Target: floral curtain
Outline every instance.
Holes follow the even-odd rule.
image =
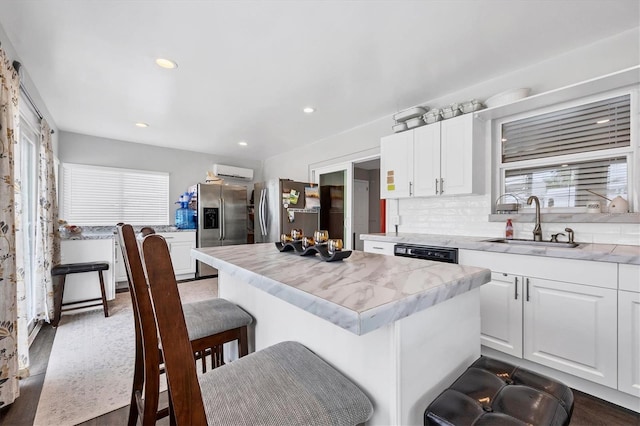
[[[34,299],[37,319],[44,319],[48,321],[53,318],[53,287],[51,275],[51,266],[60,263],[60,243],[57,224],[58,214],[56,183],[54,168],[54,157],[51,136],[51,130],[46,120],[42,118],[41,125],[39,155],[37,220],[36,229],[36,243],[35,247],[36,259],[36,269],[35,274],[36,292]]]
[[[14,130],[18,120],[19,77],[3,50],[0,49],[0,198],[0,267],[0,407],[12,403],[19,394],[18,373],[19,366],[17,338],[17,292],[19,276],[23,270],[18,263],[22,258],[17,251],[16,243],[20,238],[16,236],[16,229],[20,226],[14,219],[19,216],[16,193],[19,193],[19,181],[15,178],[19,170],[16,159],[17,138]]]

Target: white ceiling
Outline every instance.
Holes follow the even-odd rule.
[[[327,137],[403,109],[639,26],[640,4],[637,0],[556,0],[292,1],[47,0],[1,0],[0,22],[60,130],[135,142],[257,160]],[[153,61],[159,56],[176,60],[178,68],[172,71],[158,68]],[[309,116],[301,109],[309,104],[318,110]],[[139,120],[151,125],[143,130],[134,126]],[[249,142],[245,149],[236,144],[242,140]]]

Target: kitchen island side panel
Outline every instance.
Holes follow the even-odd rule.
[[[374,425],[400,424],[405,425],[422,424],[422,415],[427,405],[480,355],[480,326],[479,289],[474,289],[431,307],[362,335],[357,335],[307,311],[253,286],[239,275],[219,270],[219,296],[236,303],[252,315],[255,321],[249,334],[251,350],[259,350],[279,342],[291,340],[302,343],[352,380],[373,400],[374,415],[367,424]]]

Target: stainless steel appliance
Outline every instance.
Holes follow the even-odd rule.
[[[458,248],[451,248],[419,245],[401,244],[396,244],[394,247],[394,255],[399,256],[416,258],[426,260],[430,260],[458,264]]]
[[[210,184],[197,184],[197,223],[196,244],[198,248],[229,245],[246,244],[247,238],[247,188],[243,186],[237,186]],[[201,278],[217,274],[217,270],[197,260],[196,265],[196,277]]]
[[[284,179],[273,179],[268,181],[254,184],[255,217],[254,224],[254,238],[256,243],[276,242],[280,240],[281,233],[290,234],[292,229],[302,229],[304,235],[312,236],[314,231],[320,229],[319,216],[319,209],[307,208],[305,197],[305,188],[312,184]],[[291,199],[287,201],[282,194],[291,194],[292,190],[299,194],[295,203]]]

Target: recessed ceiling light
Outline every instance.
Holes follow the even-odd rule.
[[[568,164],[562,164],[561,167],[564,167],[562,168],[567,167],[568,167]]]
[[[142,128],[146,128],[149,127],[149,124],[142,122],[139,122],[135,123],[135,126]]]
[[[606,123],[610,121],[610,119],[602,119],[604,120],[600,120],[595,123],[597,124],[602,124]]]
[[[169,59],[162,58],[158,58],[155,62],[159,66],[166,69],[173,69],[177,68],[177,63]]]
[[[316,110],[312,107],[306,107],[303,109],[303,113],[304,112],[308,114],[310,114],[314,112]]]
[[[239,144],[238,145],[242,146],[246,146],[249,144],[245,141],[241,141],[237,143]]]

